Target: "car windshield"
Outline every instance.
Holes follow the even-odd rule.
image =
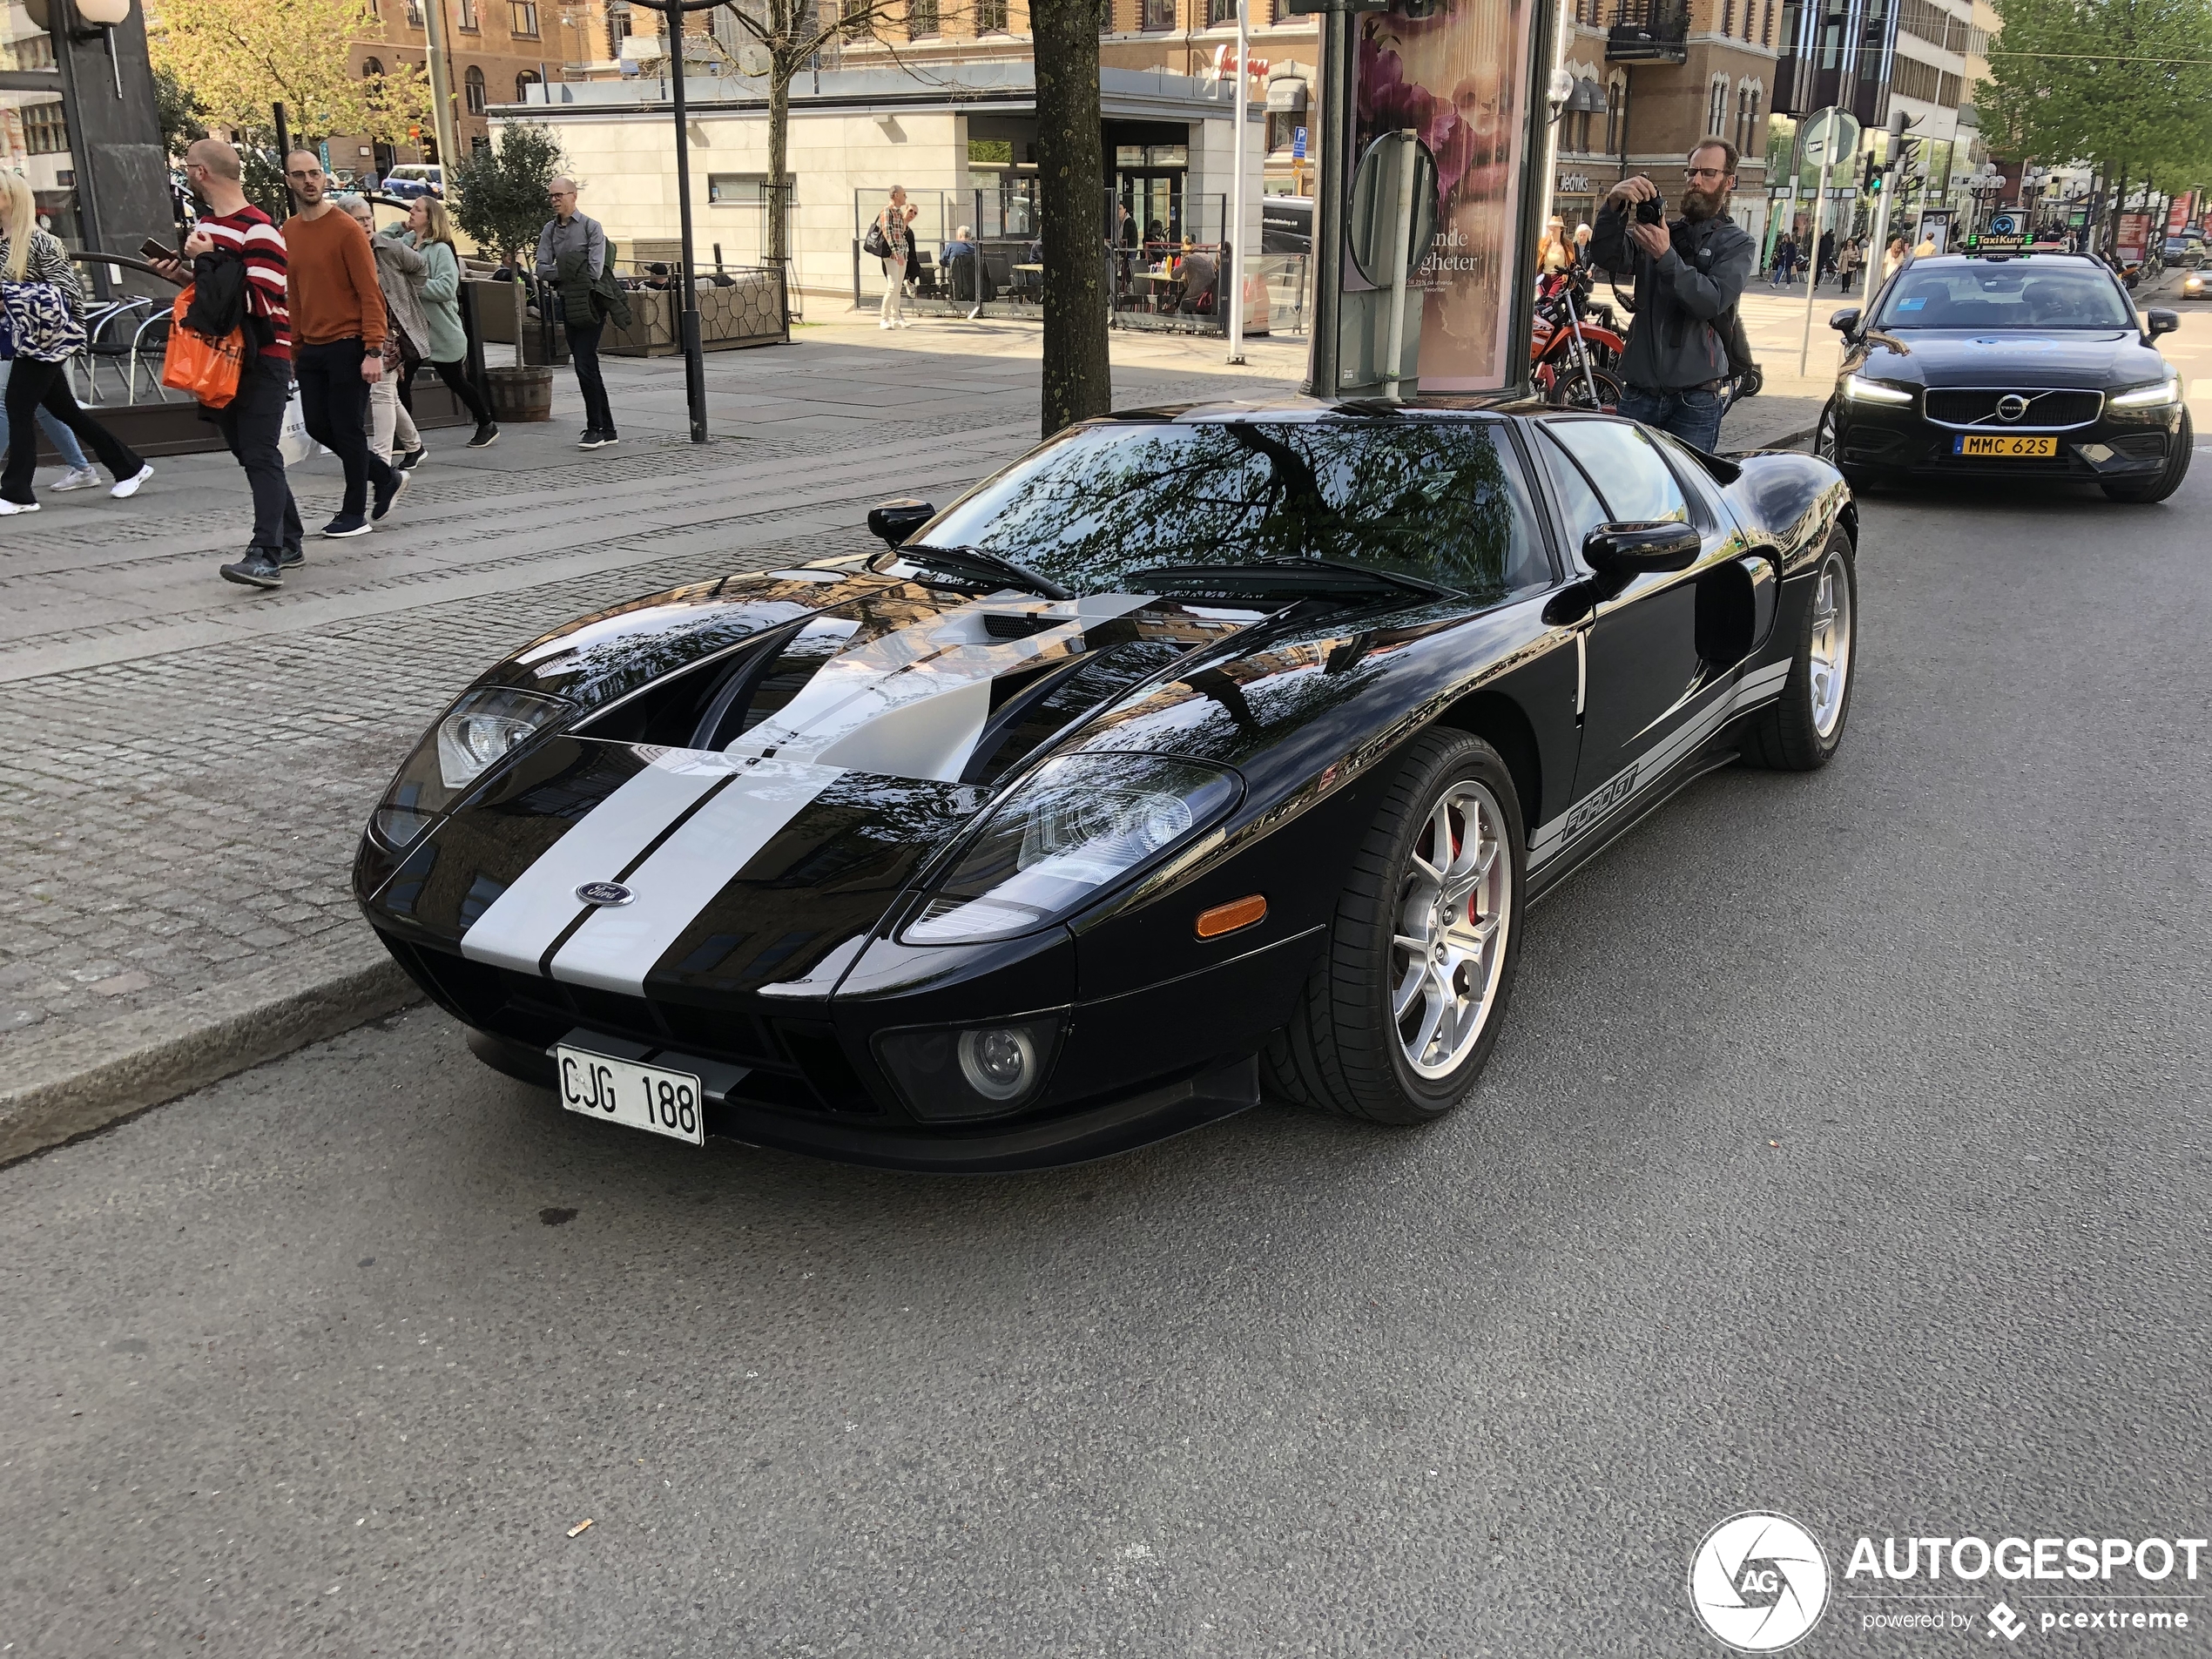
[[[1874,326],[1886,331],[1921,329],[2005,330],[2126,329],[2136,327],[2135,316],[2110,277],[2083,266],[2009,261],[1907,268],[1895,281]]]
[[[1419,577],[1479,597],[1500,596],[1546,579],[1549,570],[1524,488],[1490,421],[1114,423],[1077,428],[959,501],[914,539],[934,547],[977,549],[1019,563],[1079,592],[1113,591],[1132,573],[1160,565],[1231,566],[1285,559],[1325,560]]]

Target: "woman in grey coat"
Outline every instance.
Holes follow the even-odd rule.
[[[421,458],[424,447],[410,415],[399,399],[399,381],[407,359],[426,354],[428,330],[418,295],[428,273],[423,256],[404,243],[375,234],[373,207],[362,195],[347,194],[338,198],[338,205],[361,223],[374,252],[388,320],[383,348],[384,373],[371,387],[368,420],[371,453],[401,470],[411,469]]]

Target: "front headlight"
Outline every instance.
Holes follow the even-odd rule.
[[[398,772],[371,821],[379,839],[396,851],[406,848],[447,808],[496,763],[572,709],[567,700],[511,688],[496,687],[466,692],[435,725]]]
[[[1844,378],[1844,390],[1846,396],[1855,401],[1896,406],[1911,404],[1915,395],[1912,388],[1855,374]]]
[[[1234,773],[1190,761],[1132,753],[1062,757],[1042,766],[1000,804],[957,864],[931,894],[919,918],[904,928],[904,943],[927,945],[972,942],[1027,933],[1072,911],[1103,887],[1203,833],[1228,812],[1241,796],[1241,782]]]
[[[2167,380],[2109,395],[2107,407],[2116,409],[2141,409],[2169,406],[2182,401],[2182,387],[2179,376],[2169,376]]]

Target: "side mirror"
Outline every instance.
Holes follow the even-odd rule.
[[[867,529],[894,549],[901,545],[937,514],[933,504],[914,498],[900,498],[883,502],[871,509],[867,516]]]
[[[2169,309],[2155,308],[2146,311],[2147,337],[2152,339],[2177,330],[2180,325],[2178,314]]]
[[[1834,330],[1848,337],[1855,333],[1861,314],[1859,307],[1848,307],[1835,311],[1829,320],[1829,326]]]
[[[1589,532],[1581,550],[1585,563],[1595,571],[1608,576],[1681,570],[1695,562],[1702,548],[1702,536],[1695,526],[1682,521],[1605,524]]]

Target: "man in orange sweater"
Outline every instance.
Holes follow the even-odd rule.
[[[347,537],[368,532],[372,520],[381,520],[409,478],[369,451],[365,428],[370,385],[381,379],[387,317],[368,238],[354,219],[327,199],[328,182],[315,152],[296,149],[286,158],[287,177],[300,209],[284,227],[295,372],[308,433],[340,457],[346,490],[340,512],[320,532],[326,537]]]

